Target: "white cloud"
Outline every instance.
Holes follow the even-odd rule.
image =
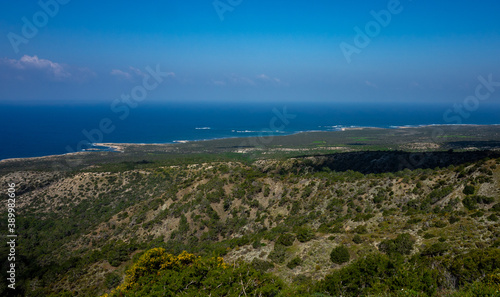
[[[122,71],[118,69],[113,69],[110,73],[111,75],[121,77],[126,79],[129,80],[132,78],[131,74],[127,72]]]
[[[287,86],[288,84],[282,82],[280,78],[271,77],[265,74],[261,74],[257,75],[253,78],[249,78],[244,76],[241,76],[236,74],[232,74],[223,79],[215,79],[211,80],[211,84],[218,86],[234,85],[243,86],[273,85],[278,86]]]
[[[123,71],[118,69],[112,69],[110,73],[112,75],[120,78],[123,79],[132,81],[137,79],[140,78],[148,76],[148,75],[139,69],[138,69],[131,66],[127,70]],[[169,73],[169,75],[174,76],[176,76],[172,73]]]
[[[44,72],[56,80],[63,80],[72,76],[72,74],[68,71],[64,65],[45,59],[39,59],[37,55],[32,56],[24,55],[21,59],[17,60],[13,59],[3,59],[4,64],[13,68],[19,70],[29,71],[36,70]]]
[[[257,79],[267,84],[271,84],[281,86],[288,86],[288,83],[282,82],[282,80],[278,78],[274,77],[271,77],[265,74],[259,74],[261,75],[257,75]]]
[[[31,56],[25,55],[18,60],[5,58],[0,60],[0,66],[6,66],[11,77],[21,80],[25,80],[28,77],[34,75],[38,77],[41,75],[45,79],[57,81],[69,81],[67,80],[82,81],[90,77],[95,76],[95,73],[86,68],[77,68],[71,67],[65,64],[58,63],[47,59],[40,59],[37,55]]]
[[[218,86],[225,86],[226,84],[226,82],[222,80],[212,80],[212,84]]]
[[[256,85],[254,81],[246,77],[241,76],[234,74],[232,74],[229,78],[230,82],[237,85],[248,85],[252,86]]]
[[[135,68],[131,66],[129,68],[131,73],[134,73],[135,75],[143,77],[148,76],[148,75],[143,72],[139,69]]]

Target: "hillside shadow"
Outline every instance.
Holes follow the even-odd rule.
[[[486,150],[482,151],[460,152],[454,152],[451,150],[443,152],[429,152],[419,153],[399,151],[371,151],[353,152],[316,156],[310,159],[311,156],[302,156],[298,158],[307,158],[312,161],[308,164],[317,171],[324,170],[325,167],[331,170],[341,172],[351,170],[365,174],[376,173],[397,172],[406,169],[412,170],[419,169],[432,169],[438,167],[443,168],[452,165],[458,165],[478,161],[488,157],[491,158],[496,158],[500,157],[500,153]]]
[[[455,149],[461,149],[474,147],[474,148],[486,150],[496,148],[500,148],[500,141],[491,140],[489,141],[460,141],[448,142],[444,145],[448,148]]]

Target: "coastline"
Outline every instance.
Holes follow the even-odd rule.
[[[81,151],[77,152],[68,153],[60,154],[55,154],[43,156],[29,157],[18,157],[2,159],[1,158],[0,163],[4,162],[5,163],[23,161],[27,161],[34,160],[32,161],[41,160],[55,158],[65,156],[72,156],[83,155],[87,153],[92,153],[92,151]]]
[[[172,146],[211,141],[237,139],[256,138],[261,137],[265,138],[274,137],[283,137],[301,134],[314,133],[330,133],[351,131],[374,130],[386,130],[409,129],[414,129],[430,127],[449,127],[453,126],[460,127],[487,127],[500,126],[500,124],[490,124],[486,125],[474,124],[424,124],[422,125],[409,125],[384,127],[366,126],[352,126],[348,127],[336,126],[328,126],[331,127],[335,127],[336,130],[329,129],[327,130],[310,130],[291,132],[289,134],[254,136],[245,136],[223,137],[203,139],[187,140],[175,140],[171,142],[159,143],[93,143],[92,147],[101,147],[104,149],[92,149],[92,148],[77,152],[58,154],[54,154],[42,156],[22,157],[15,157],[3,159],[0,159],[0,164],[5,163],[21,161],[39,160],[43,160],[65,156],[74,156],[93,153],[94,152],[109,152],[124,153],[128,147],[162,146]]]

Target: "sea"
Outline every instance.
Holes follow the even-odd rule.
[[[268,102],[262,103],[193,103],[154,103],[140,105],[134,108],[121,106],[120,111],[108,104],[92,105],[0,105],[0,159],[33,157],[71,153],[95,148],[93,143],[170,143],[236,137],[248,137],[266,135],[286,135],[308,131],[337,131],[347,127],[370,127],[393,128],[404,126],[412,126],[450,124],[466,124],[495,125],[500,124],[500,105],[482,103],[467,109],[458,103],[368,103],[341,103],[323,102],[301,103]]]

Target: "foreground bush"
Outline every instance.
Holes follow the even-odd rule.
[[[483,296],[500,296],[500,249],[489,249],[485,250],[477,249],[462,255],[440,261],[419,256],[418,255],[406,261],[401,257],[392,257],[379,253],[371,254],[359,259],[340,269],[326,276],[324,280],[318,282],[314,290],[326,296],[458,296],[462,297]],[[456,279],[456,283],[449,282]]]
[[[438,287],[438,282],[439,278],[436,271],[420,267],[410,267],[391,259],[386,255],[377,253],[361,258],[337,271],[329,275],[322,281],[318,283],[317,291],[331,294],[331,296],[357,296],[390,294],[402,290],[425,293],[425,295],[432,295]]]
[[[186,252],[176,255],[168,254],[163,248],[157,248],[148,251],[127,271],[124,283],[108,294],[103,295],[103,297],[125,296],[247,296],[276,296],[283,288],[282,282],[270,275],[259,272],[249,265],[243,264],[234,266],[225,264],[221,257],[207,258],[197,257]]]
[[[495,248],[485,250],[477,249],[469,252],[462,256],[456,257],[454,261],[451,264],[450,271],[457,279],[459,285],[465,285],[473,282],[486,276],[491,278],[497,280],[499,290],[500,288],[500,249]]]
[[[341,245],[333,249],[330,254],[330,258],[332,262],[338,264],[342,264],[348,262],[350,259],[350,255],[348,250],[345,246]]]

